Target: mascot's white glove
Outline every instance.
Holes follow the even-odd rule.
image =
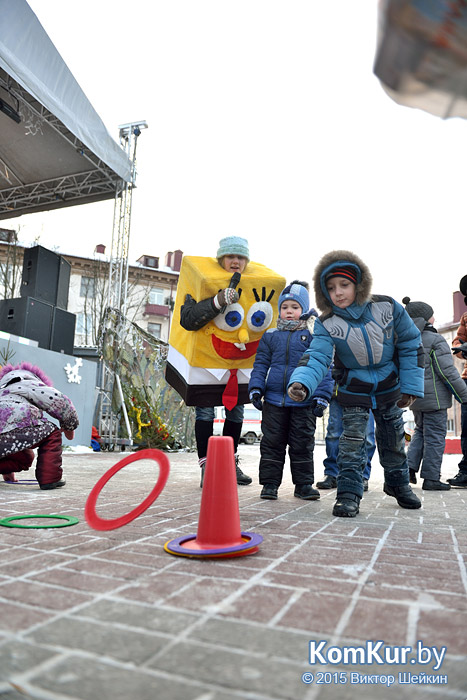
[[[239,300],[239,295],[236,289],[228,287],[222,290],[214,297],[214,304],[219,310],[228,305],[235,303]]]
[[[307,396],[307,391],[303,385],[298,382],[293,382],[288,389],[288,394],[291,399],[297,402],[301,402],[305,400]]]

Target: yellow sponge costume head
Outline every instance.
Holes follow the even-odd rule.
[[[184,256],[182,263],[170,335],[167,374],[167,380],[181,395],[188,405],[208,406],[222,404],[221,396],[229,377],[229,370],[238,369],[239,403],[248,402],[247,390],[249,378],[260,338],[266,330],[276,324],[278,311],[277,306],[279,295],[285,284],[284,278],[263,265],[249,261],[236,288],[239,295],[238,302],[228,306],[199,330],[187,331],[180,324],[180,310],[188,295],[198,302],[214,296],[221,290],[229,286],[233,274],[221,267],[215,258]]]

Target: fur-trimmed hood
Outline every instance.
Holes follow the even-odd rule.
[[[326,275],[336,266],[350,266],[354,268],[357,274],[356,297],[355,301],[351,306],[364,306],[371,298],[372,277],[368,267],[355,253],[347,250],[336,250],[328,253],[320,260],[315,269],[313,280],[316,304],[321,312],[331,312],[335,308],[332,304],[328,293],[326,289],[325,280]]]
[[[51,387],[53,386],[52,382],[40,368],[28,362],[22,362],[15,366],[8,364],[4,366],[0,369],[0,387],[6,386],[13,381],[35,380],[39,379],[44,384]]]

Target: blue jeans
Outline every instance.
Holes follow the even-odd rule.
[[[357,406],[344,406],[343,411],[343,431],[339,440],[337,488],[337,494],[352,493],[362,498],[363,494],[363,471],[367,461],[366,438],[370,409]],[[376,425],[376,443],[378,447],[380,462],[384,470],[385,483],[394,488],[410,484],[405,446],[405,437],[404,422],[402,417],[403,411],[393,403],[381,409],[372,409]]]
[[[325,476],[329,476],[337,477],[338,473],[337,459],[339,448],[339,441],[343,428],[342,417],[343,409],[334,396],[330,401],[329,416],[325,440],[326,450],[326,457],[323,462]],[[367,461],[363,473],[363,478],[369,479],[371,471],[371,461],[376,448],[375,437],[375,429],[373,416],[370,412],[366,437]]]
[[[196,407],[195,412],[195,434],[197,446],[198,458],[202,459],[206,457],[209,438],[213,435],[213,427],[215,415],[215,407]],[[223,436],[229,436],[233,438],[235,453],[237,450],[241,434],[244,412],[244,404],[238,404],[231,410],[225,409],[225,420],[223,430]]]
[[[244,405],[240,404],[235,406],[232,410],[225,409],[226,420],[229,420],[236,423],[243,423],[244,411]],[[214,421],[215,415],[215,407],[195,407],[195,414],[196,420],[207,421]]]

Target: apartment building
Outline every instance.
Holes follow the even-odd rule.
[[[167,252],[163,261],[158,256],[151,254],[143,254],[128,267],[127,318],[160,340],[168,342],[171,321],[183,252],[179,250]],[[76,316],[74,343],[74,347],[95,347],[98,343],[99,326],[107,305],[108,295],[109,259],[104,245],[97,245],[91,257],[83,257],[60,252],[56,253],[65,261],[68,289],[65,311]],[[17,242],[16,232],[8,229],[0,229],[0,299],[16,299],[25,294],[22,288],[23,268],[23,259],[26,248]]]
[[[127,318],[160,340],[168,342],[170,327],[183,251],[177,250],[166,253],[163,264],[158,256],[146,254],[140,256],[134,263],[129,265],[128,276]],[[97,246],[93,258],[87,258],[65,254],[62,256],[71,264],[68,310],[76,315],[75,346],[96,346],[100,320],[107,304],[109,261],[106,256],[104,246]]]

